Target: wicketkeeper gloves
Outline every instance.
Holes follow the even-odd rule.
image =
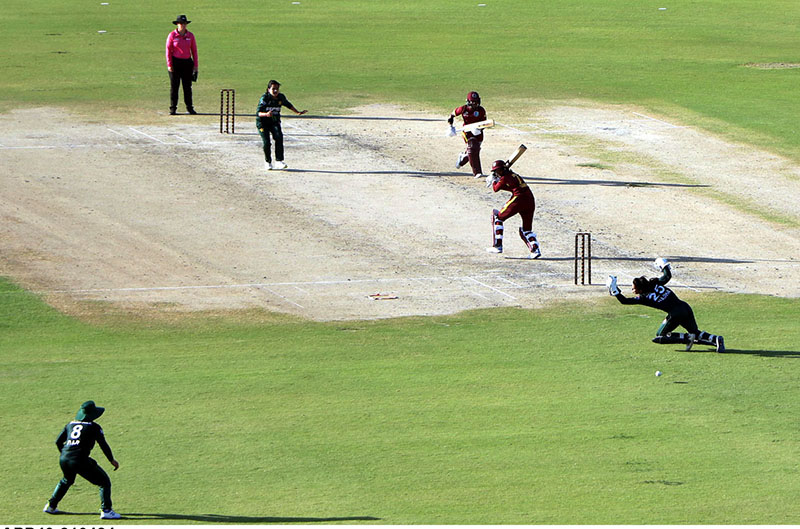
[[[611,296],[615,296],[620,294],[620,290],[617,285],[617,277],[609,275],[606,281],[606,285]]]
[[[670,266],[670,263],[665,259],[660,257],[656,259],[655,258],[654,265],[656,269],[661,271],[662,270],[666,267]]]

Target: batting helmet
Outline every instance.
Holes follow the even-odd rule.
[[[468,93],[466,101],[468,104],[472,104],[479,105],[481,101],[479,95],[476,91],[472,91]]]
[[[506,170],[506,162],[503,160],[496,160],[495,162],[494,160],[491,170],[493,172],[502,172]]]

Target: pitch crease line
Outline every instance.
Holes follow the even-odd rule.
[[[153,140],[164,145],[167,145],[168,143],[162,141],[157,138],[154,137],[135,128],[131,127],[129,127],[129,129],[135,132]]]
[[[684,128],[684,127],[677,125],[672,124],[668,122],[655,118],[636,112],[632,112],[634,115],[639,116],[643,118],[658,122],[669,126],[672,128]]]
[[[265,290],[282,299],[286,302],[296,306],[297,307],[303,309],[305,309],[305,307],[291,300],[287,297],[280,294],[269,288],[265,287],[260,287],[264,290]]]
[[[516,297],[505,292],[501,290],[486,284],[471,277],[465,277],[464,279],[474,282],[480,285],[499,294],[506,296],[516,301]]]

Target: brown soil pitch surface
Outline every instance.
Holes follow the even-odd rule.
[[[523,124],[492,115],[499,125],[487,130],[482,155],[484,170],[524,142],[529,149],[514,167],[533,188],[537,203],[534,225],[542,246],[542,259],[529,260],[514,217],[506,223],[506,253],[498,256],[484,252],[491,243],[490,213],[508,198],[454,165],[463,140],[446,137],[445,117],[376,104],[339,118],[284,118],[287,171],[265,171],[259,138],[249,117],[239,119],[235,136],[218,134],[218,118],[206,116],[157,119],[150,125],[90,122],[62,113],[58,129],[51,126],[53,109],[20,110],[0,116],[0,156],[3,160],[0,242],[0,273],[41,294],[54,306],[72,312],[96,302],[122,310],[169,312],[261,308],[322,321],[452,313],[467,309],[506,306],[537,307],[565,299],[594,299],[605,294],[604,277],[615,273],[626,286],[635,275],[653,275],[652,260],[659,255],[673,262],[674,285],[680,290],[745,292],[800,297],[800,168],[786,159],[628,108],[568,105],[540,110]],[[573,285],[574,234],[580,230],[593,233],[592,287]]]

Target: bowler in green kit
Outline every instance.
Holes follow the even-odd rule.
[[[113,456],[111,449],[105,439],[103,429],[95,421],[106,409],[98,406],[91,400],[82,404],[74,420],[66,425],[56,440],[56,445],[60,452],[59,462],[63,475],[42,512],[50,514],[61,514],[57,506],[79,475],[91,483],[99,487],[101,503],[101,519],[119,519],[120,515],[112,510],[111,483],[109,476],[90,455],[96,443],[116,471],[120,465]]]
[[[281,110],[284,106],[299,115],[307,114],[307,110],[298,111],[288,100],[284,94],[280,93],[280,83],[275,80],[270,80],[266,92],[261,96],[256,113],[256,125],[262,139],[266,170],[286,169],[287,165],[284,161],[284,155],[283,134],[281,124]],[[272,161],[270,135],[275,140],[275,162]]]

